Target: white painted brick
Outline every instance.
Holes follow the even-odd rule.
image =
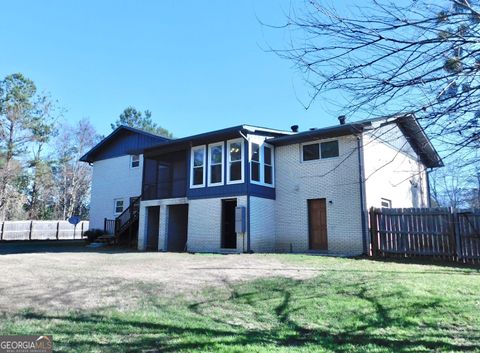
[[[92,186],[90,208],[90,229],[103,229],[104,225],[104,218],[115,219],[114,208],[114,199],[123,199],[125,209],[129,204],[130,197],[138,197],[141,193],[142,176],[143,164],[143,154],[140,159],[140,166],[137,168],[130,168],[130,155],[97,161],[93,163]]]
[[[250,230],[250,238],[251,250],[255,252],[274,252],[276,247],[275,224],[275,200],[256,197],[250,197],[250,215],[251,219]]]
[[[301,162],[301,144],[295,144],[276,148],[276,204],[275,208],[276,230],[276,251],[284,251],[305,252],[309,250],[309,240],[307,199],[326,198],[327,202],[327,220],[328,248],[330,253],[361,254],[363,250],[358,158],[356,137],[352,136],[338,138],[340,157],[330,159]]]
[[[428,207],[428,194],[425,168],[413,150],[400,130],[396,125],[388,125],[364,134],[364,147],[365,183],[367,207],[381,207],[381,198],[392,200],[392,208]],[[416,187],[412,185],[410,181],[414,182]]]

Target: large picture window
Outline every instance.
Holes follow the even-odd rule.
[[[261,145],[253,142],[249,145],[251,146],[250,171],[250,178],[252,183],[256,184],[269,186],[273,186],[274,182],[274,152],[273,147],[265,143]]]
[[[223,142],[220,143],[209,145],[209,178],[208,185],[210,186],[223,185],[223,176],[224,172],[223,165],[223,147],[224,145]]]
[[[242,183],[244,175],[243,158],[243,139],[237,139],[235,140],[231,140],[227,142],[227,184]]]
[[[192,148],[191,155],[191,186],[192,188],[205,186],[205,170],[206,154],[206,150],[205,146],[198,146]]]

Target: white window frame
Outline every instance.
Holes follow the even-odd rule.
[[[141,159],[140,154],[133,154],[135,155],[130,155],[130,169],[138,169],[140,166]],[[134,160],[132,159],[136,156],[138,156],[138,166],[135,166],[134,168],[133,164]]]
[[[392,208],[392,200],[390,199],[382,198],[380,199],[381,203],[380,201],[380,206],[383,208]],[[382,205],[383,202],[384,204],[384,202],[389,204],[389,206],[386,206],[388,207]]]
[[[262,144],[261,153],[263,159],[262,162],[262,167],[263,179],[264,185],[274,187],[275,183],[275,157],[274,150],[273,146],[267,143]],[[264,148],[265,146],[269,148],[270,148],[271,152],[271,165],[270,165],[272,169],[272,183],[270,184],[266,183],[265,180],[265,166],[266,166],[264,158]]]
[[[249,147],[250,179],[250,183],[263,186],[275,188],[275,151],[273,146],[265,142],[261,143],[263,142],[256,140],[258,141],[249,141]],[[272,152],[272,184],[265,183],[264,166],[265,168],[264,153],[264,145],[270,148]],[[252,162],[252,144],[256,144],[259,145],[259,153],[260,151],[259,159],[260,171],[259,169],[260,177],[260,181],[256,181],[252,179],[252,166],[251,168]]]
[[[312,142],[308,142],[300,144],[300,153],[301,163],[308,163],[321,161],[332,160],[339,158],[341,155],[341,143],[340,139],[336,138],[332,138],[334,139],[317,140],[319,141]],[[324,158],[322,158],[321,153],[321,144],[324,143],[328,142],[332,142],[333,141],[337,141],[338,143],[338,156],[334,157]],[[308,145],[313,145],[318,143],[319,147],[319,158],[306,161],[304,160],[303,151],[303,146]]]
[[[227,140],[227,149],[226,147],[227,161],[226,167],[227,169],[227,178],[226,183],[227,185],[244,183],[245,175],[244,177],[245,171],[244,173],[245,167],[245,159],[244,157],[245,153],[244,148],[245,150],[245,146],[243,138],[239,138],[235,139]],[[232,161],[231,159],[230,150],[230,145],[233,143],[240,143],[241,147],[241,157],[240,161],[241,169],[241,179],[239,180],[230,180],[230,165]],[[237,162],[239,161],[234,161]]]
[[[205,187],[206,177],[206,171],[207,165],[206,160],[207,156],[206,149],[206,145],[199,145],[201,146],[196,146],[191,148],[190,169],[190,188],[198,188]],[[203,152],[203,183],[201,184],[195,185],[193,184],[194,180],[194,152],[198,150],[202,150]]]
[[[225,154],[224,141],[216,143],[210,144],[208,146],[208,180],[207,185],[210,187],[216,186],[220,186],[224,184],[224,168]],[[222,155],[221,164],[220,162],[221,168],[221,180],[220,182],[212,183],[211,180],[212,175],[211,171],[212,161],[211,156],[212,158],[212,149],[216,147],[221,147]],[[217,164],[212,164],[215,165],[219,165]]]
[[[114,208],[113,213],[118,216],[119,215],[125,211],[125,202],[123,198],[117,198],[115,199],[114,200]],[[117,202],[118,202],[121,201],[122,203],[122,210],[121,212],[117,212]]]

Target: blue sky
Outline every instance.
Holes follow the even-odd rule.
[[[72,121],[85,117],[89,117],[100,134],[110,133],[110,125],[127,105],[151,110],[155,121],[179,137],[242,123],[288,129],[293,124],[299,124],[301,129],[336,124],[339,113],[320,100],[306,112],[299,100],[308,101],[308,93],[300,75],[290,63],[265,50],[270,46],[285,47],[289,36],[285,31],[268,29],[260,24],[258,19],[273,24],[281,24],[291,5],[289,1],[101,1],[20,1],[3,1],[1,11],[0,32],[2,47],[0,55],[0,77],[19,71],[32,79],[40,90],[47,90],[66,110],[65,119]]]

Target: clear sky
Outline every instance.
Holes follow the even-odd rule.
[[[66,111],[65,118],[71,122],[88,116],[102,135],[110,132],[110,125],[127,106],[151,110],[155,121],[179,137],[243,123],[287,129],[293,124],[299,124],[301,129],[336,124],[338,112],[319,101],[306,112],[299,100],[308,101],[308,95],[300,74],[292,68],[292,64],[267,51],[268,46],[286,47],[289,36],[285,31],[268,29],[258,20],[273,24],[282,24],[291,5],[288,0],[276,1],[193,1],[166,0],[160,1],[2,1],[0,11],[0,77],[19,71],[32,79],[40,90],[48,91]]]

